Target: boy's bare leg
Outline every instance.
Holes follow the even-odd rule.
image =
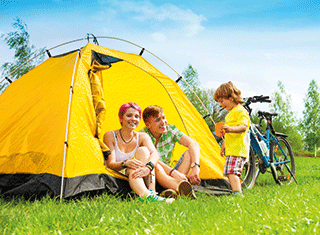
[[[242,191],[240,179],[237,175],[231,174],[229,174],[228,177],[230,183],[233,191],[239,191],[241,193]]]

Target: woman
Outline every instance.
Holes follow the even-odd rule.
[[[106,163],[109,168],[118,171],[123,171],[128,177],[130,186],[135,193],[141,198],[150,201],[162,201],[170,203],[174,200],[172,199],[166,199],[156,195],[155,191],[155,187],[154,166],[159,162],[159,156],[149,136],[145,133],[134,132],[134,129],[139,125],[141,118],[141,109],[136,103],[125,103],[120,107],[118,115],[122,127],[118,130],[106,132],[104,136],[104,143],[107,145],[111,152]]]

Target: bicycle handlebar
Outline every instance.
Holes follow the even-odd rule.
[[[269,96],[265,96],[261,95],[262,96],[256,96],[250,97],[245,99],[245,105],[250,105],[252,103],[259,103],[257,102],[264,103],[271,103],[271,99],[270,101]]]
[[[257,102],[264,103],[271,103],[271,99],[270,101],[269,96],[265,96],[261,95],[262,96],[256,96],[250,97],[243,99],[245,100],[245,104],[243,105],[246,110],[248,111],[249,115],[251,115],[252,110],[249,106],[251,105],[249,104],[255,103],[259,103]]]

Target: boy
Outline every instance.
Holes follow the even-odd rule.
[[[230,182],[232,189],[234,195],[238,195],[242,196],[242,192],[240,178],[239,178],[241,174],[246,157],[248,157],[249,153],[249,138],[248,133],[250,122],[250,118],[247,112],[242,105],[244,102],[241,96],[241,91],[237,89],[232,82],[228,82],[223,84],[218,87],[214,94],[214,100],[220,103],[220,106],[228,110],[229,112],[225,119],[225,125],[222,126],[222,131],[225,132],[225,139],[222,145],[220,154],[225,157],[224,176],[227,176]]]

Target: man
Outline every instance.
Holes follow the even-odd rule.
[[[164,108],[154,105],[156,106],[148,106],[143,112],[143,117],[146,127],[140,130],[149,134],[160,156],[160,160],[156,167],[156,177],[159,184],[168,190],[163,191],[163,196],[174,196],[174,191],[178,191],[181,194],[195,199],[191,184],[200,184],[201,181],[199,176],[200,170],[199,160],[200,156],[200,148],[198,143],[182,132],[174,125],[168,125],[163,109]],[[184,152],[175,166],[170,166],[173,149],[174,149],[176,141],[189,149]],[[188,181],[189,178],[190,184]]]

